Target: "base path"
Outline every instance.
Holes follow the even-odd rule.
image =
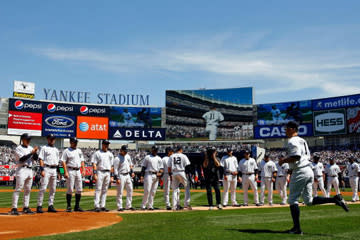
[[[62,212],[15,216],[7,215],[10,209],[4,209],[0,209],[0,239],[11,239],[32,237],[39,236],[43,236],[59,234],[77,232],[96,229],[112,225],[121,222],[122,218],[116,214],[87,212],[79,213],[72,213]]]

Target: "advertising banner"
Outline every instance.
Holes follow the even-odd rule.
[[[108,118],[102,117],[90,117],[78,116],[77,119],[77,127],[76,134],[77,138],[88,139],[107,139],[108,137],[108,128],[109,130],[108,122]]]
[[[347,120],[348,132],[351,133],[360,133],[360,107],[354,107],[356,108],[351,108],[347,109]]]
[[[20,135],[24,133],[27,133],[33,136],[41,136],[42,126],[42,114],[40,113],[18,112],[20,111],[9,111],[8,126],[8,134],[13,135]]]
[[[42,135],[45,136],[50,135],[48,134],[53,134],[57,137],[63,138],[74,137],[76,136],[76,117],[74,116],[67,115],[63,115],[45,114],[43,118],[43,122]]]
[[[310,100],[305,101],[287,102],[282,103],[264,104],[257,105],[257,125],[280,125],[285,124],[292,120],[299,122],[300,124],[305,123],[312,123],[312,105]]]
[[[313,122],[314,126],[314,135],[317,136],[329,135],[346,134],[346,113],[345,109],[333,109],[335,110],[321,111],[314,111],[314,118]]]
[[[118,140],[144,140],[151,141],[149,140],[156,141],[163,141],[165,140],[166,130],[165,128],[118,128],[110,127],[109,134],[109,139]]]
[[[318,99],[312,100],[313,109],[314,111],[319,110],[325,110],[343,108],[351,107],[360,106],[360,94],[356,94],[358,95],[353,95],[337,97],[330,98]]]
[[[16,97],[33,99],[35,96],[35,83],[30,82],[18,81],[15,80],[14,83],[14,87],[13,96]]]
[[[30,112],[34,112],[41,113],[45,110],[45,106],[46,107],[44,103],[39,101],[26,100],[10,98],[9,101],[9,111],[13,111]]]
[[[76,105],[76,115],[87,116],[95,116],[104,117],[108,117],[110,113],[109,110],[110,109],[108,106],[92,105]]]
[[[161,108],[151,108],[129,107],[110,107],[110,114],[109,123],[110,127],[135,128],[156,128],[161,127]]]
[[[254,133],[255,139],[274,138],[284,138],[286,137],[286,133],[285,126],[283,125],[275,125],[277,126],[272,125],[269,125],[265,126],[255,126],[254,131]],[[299,126],[299,136],[312,136],[313,134],[313,125],[311,124],[302,124],[300,125]]]

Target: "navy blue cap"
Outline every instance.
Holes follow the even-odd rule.
[[[128,152],[128,149],[126,145],[122,145],[120,149],[121,151]]]
[[[158,147],[155,145],[153,145],[151,149],[151,150],[156,151],[158,151]]]
[[[31,136],[27,133],[23,133],[25,134],[22,134],[20,139],[23,140],[30,140],[31,138]]]
[[[76,137],[72,137],[69,139],[70,143],[78,143],[78,139]]]
[[[55,139],[56,138],[54,134],[48,134],[47,137],[47,139]]]
[[[293,121],[289,121],[286,125],[286,128],[291,128],[297,130],[298,130],[299,124],[297,122]]]
[[[111,144],[110,143],[108,140],[104,139],[102,142],[102,144],[107,145]]]

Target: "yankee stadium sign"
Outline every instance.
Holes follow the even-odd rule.
[[[88,103],[95,102],[99,104],[122,105],[149,106],[150,97],[149,95],[133,94],[122,94],[100,93],[96,93],[96,100],[94,101],[90,92],[81,91],[63,90],[58,90],[54,89],[44,88],[43,92],[45,100],[56,101],[70,102],[77,103]]]

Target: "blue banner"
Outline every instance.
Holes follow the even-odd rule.
[[[146,140],[159,141],[163,141],[165,140],[166,130],[165,128],[124,128],[110,127],[109,130],[109,139],[116,140]]]
[[[74,137],[76,136],[76,116],[62,115],[44,114],[43,119],[42,134],[43,136],[47,136],[49,134],[53,134],[57,137],[65,138]]]
[[[285,138],[286,136],[285,127],[284,125],[280,125],[272,126],[269,125],[265,126],[255,126],[254,131],[254,135],[255,139],[274,138]],[[313,125],[311,124],[303,124],[299,126],[299,136],[312,136],[313,134]]]
[[[325,110],[341,108],[345,108],[349,107],[360,106],[360,94],[356,95],[353,95],[337,97],[320,99],[312,100],[312,106],[314,111],[319,110]]]

